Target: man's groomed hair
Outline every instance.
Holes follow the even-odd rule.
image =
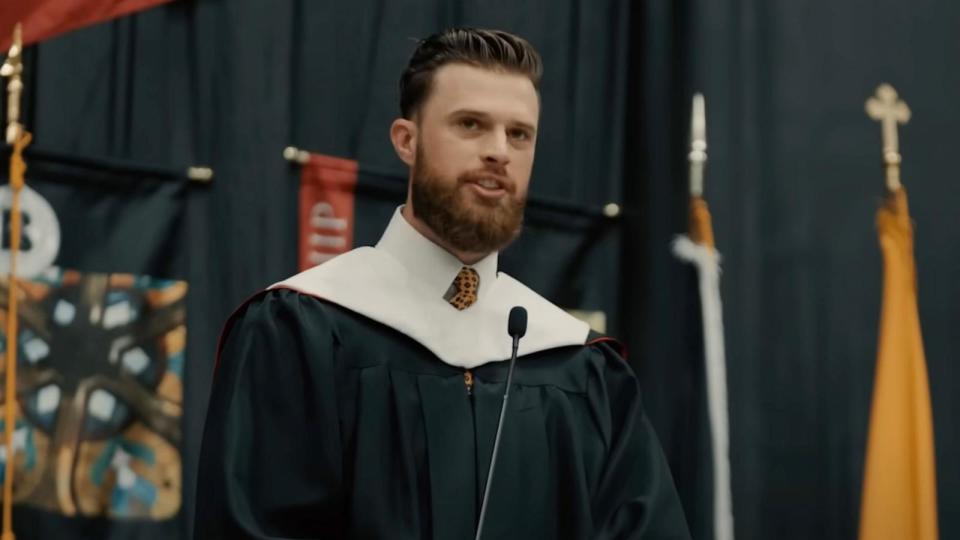
[[[402,117],[411,119],[428,97],[436,70],[445,64],[458,63],[524,75],[528,77],[538,91],[542,72],[542,62],[539,54],[531,44],[521,37],[504,31],[469,28],[452,28],[430,36],[420,41],[400,79],[400,106]]]

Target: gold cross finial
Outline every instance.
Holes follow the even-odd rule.
[[[22,61],[22,25],[18,22],[14,29],[14,36],[6,60],[0,68],[0,76],[10,78],[7,88],[8,93],[6,143],[12,146],[20,137],[24,127],[19,123],[20,112],[20,100],[23,88],[21,75],[23,70]]]
[[[901,187],[900,176],[900,164],[902,160],[899,149],[897,125],[906,123],[910,120],[911,112],[906,103],[898,98],[897,92],[891,85],[884,83],[877,88],[875,97],[869,98],[865,104],[865,109],[869,117],[880,122],[882,127],[883,150],[887,187],[889,191],[896,191]]]

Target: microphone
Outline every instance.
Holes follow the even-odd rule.
[[[520,338],[522,338],[525,334],[527,326],[527,312],[523,307],[515,306],[510,311],[508,319],[508,334],[514,338],[514,347],[516,347]]]
[[[519,341],[525,334],[527,326],[527,311],[522,307],[516,306],[511,309],[508,319],[508,333],[512,338],[512,352],[510,360],[504,394],[500,410],[497,430],[495,436],[486,483],[481,505],[481,510],[474,540],[480,540],[483,528],[497,458],[512,380],[513,373],[516,361]]]

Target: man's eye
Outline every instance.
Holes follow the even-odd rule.
[[[460,121],[460,125],[464,128],[468,130],[473,130],[479,128],[479,123],[474,119],[467,118]]]
[[[529,134],[524,130],[511,130],[509,133],[510,137],[516,140],[522,141],[526,141],[530,138]]]

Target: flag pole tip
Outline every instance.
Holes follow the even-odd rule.
[[[707,157],[706,119],[705,110],[705,99],[702,93],[698,92],[693,95],[690,124],[690,150],[688,154],[688,160],[690,168],[688,179],[689,194],[693,197],[701,197],[703,192],[703,172]]]
[[[605,205],[603,209],[603,213],[605,217],[610,218],[616,218],[620,216],[621,212],[621,208],[619,204],[611,202]]]
[[[200,183],[208,183],[212,182],[214,175],[213,169],[209,167],[199,166],[188,167],[187,176],[189,180]]]
[[[302,165],[308,162],[310,156],[309,152],[300,149],[294,146],[287,146],[283,151],[283,157],[288,161],[297,163]]]

